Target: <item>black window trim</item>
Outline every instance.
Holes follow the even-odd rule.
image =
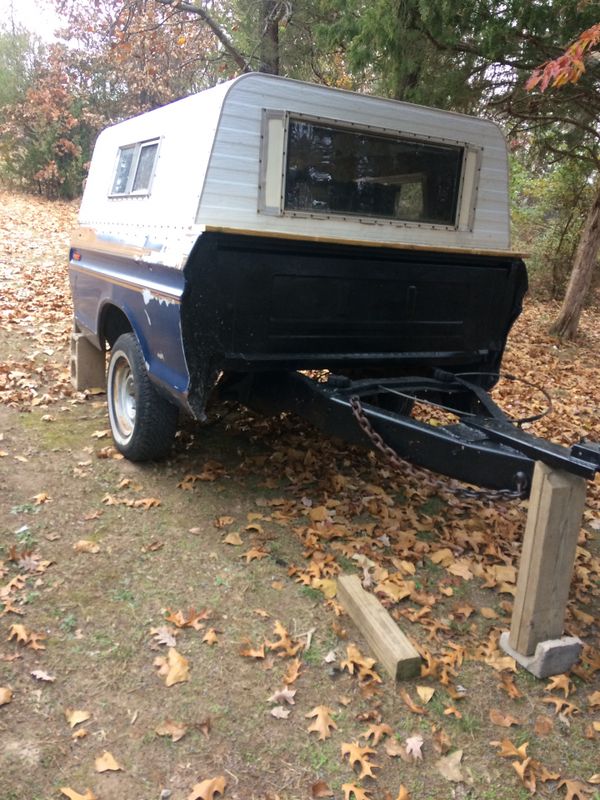
[[[163,137],[158,136],[125,144],[118,146],[115,165],[113,171],[108,195],[109,199],[114,199],[136,197],[146,197],[150,195],[159,156],[161,142]],[[157,147],[147,188],[133,191],[133,186],[140,160],[140,157],[143,149],[152,145],[157,145]],[[113,189],[115,180],[121,157],[122,152],[130,147],[134,147],[134,152],[131,165],[127,174],[127,180],[124,192],[114,192]]]
[[[469,152],[477,151],[479,157],[481,150],[468,142],[423,134],[419,134],[346,120],[287,111],[283,116],[284,131],[283,136],[283,150],[281,185],[281,200],[280,215],[290,217],[343,220],[359,222],[365,224],[435,230],[456,231],[460,229],[459,223],[463,198],[467,159]],[[285,206],[289,132],[289,123],[292,118],[305,122],[319,124],[340,129],[368,133],[396,140],[412,140],[428,144],[459,147],[462,149],[462,157],[454,223],[450,225],[436,223],[405,220],[331,212],[287,210]],[[479,171],[477,169],[473,197],[476,197],[479,183]],[[471,220],[468,229],[472,229]],[[273,111],[269,110],[269,114],[273,115]]]

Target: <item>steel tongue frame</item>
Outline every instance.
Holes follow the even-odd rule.
[[[514,491],[516,496],[528,496],[536,460],[591,481],[600,469],[600,444],[582,442],[568,449],[525,432],[509,419],[482,387],[450,373],[436,369],[431,377],[404,377],[353,381],[344,376],[332,375],[324,382],[295,371],[257,372],[231,376],[225,383],[222,395],[263,413],[273,414],[290,411],[305,419],[325,433],[353,444],[372,447],[374,438],[367,433],[369,427],[403,460],[464,482],[491,489]],[[451,424],[433,425],[409,416],[414,400],[430,401],[455,415],[459,421]],[[354,410],[358,405],[369,424],[362,426],[358,423]]]

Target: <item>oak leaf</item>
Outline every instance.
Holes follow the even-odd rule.
[[[68,708],[64,711],[65,717],[70,727],[73,728],[77,725],[90,719],[92,714],[84,710],[80,710]]]
[[[103,754],[95,759],[95,770],[100,773],[107,771],[119,771],[123,769],[118,763],[112,754],[108,751],[104,751]]]
[[[588,706],[591,708],[595,708],[600,707],[600,690],[591,693],[587,699]]]
[[[278,704],[280,704],[284,702],[291,705],[295,704],[294,696],[295,696],[297,690],[285,687],[282,689],[275,692],[272,696],[268,698],[268,702]]]
[[[355,764],[359,764],[361,771],[358,777],[361,779],[365,777],[374,777],[372,770],[380,767],[370,761],[369,756],[375,753],[375,750],[367,746],[363,747],[357,742],[351,743],[341,743],[341,749],[342,757],[348,755],[349,764],[353,769]]]
[[[27,644],[30,635],[29,632],[24,625],[20,624],[11,624],[9,631],[9,636],[7,637],[9,641],[14,639],[18,643]]]
[[[73,550],[78,553],[96,554],[100,552],[100,548],[98,544],[90,540],[82,540],[77,541],[73,546]]]
[[[308,728],[308,732],[315,732],[319,734],[319,740],[324,740],[330,737],[332,729],[337,729],[337,725],[331,717],[332,711],[328,706],[320,705],[313,708],[309,713],[305,714],[305,718],[315,718]]]
[[[169,687],[175,684],[189,680],[189,664],[188,660],[173,648],[169,648],[167,658],[157,657],[154,662],[155,666],[159,667],[159,674],[165,678],[165,685]]]
[[[539,736],[543,736],[547,735],[553,731],[554,725],[552,718],[545,715],[538,715],[535,721],[534,732]]]
[[[231,532],[222,539],[223,543],[228,544],[234,546],[243,546],[243,541],[239,533],[237,532]]]
[[[387,755],[392,758],[400,756],[404,757],[406,754],[406,750],[405,745],[403,745],[395,739],[387,739],[384,744],[384,748]]]
[[[210,646],[212,646],[218,643],[217,631],[213,628],[210,628],[203,637],[202,641],[206,643]]]
[[[318,798],[327,797],[334,797],[334,792],[330,788],[324,780],[320,780],[311,785],[311,797],[315,800]]]
[[[549,692],[562,690],[566,699],[573,687],[572,682],[567,674],[559,674],[551,678],[550,681],[545,688],[545,691]]]
[[[524,786],[528,789],[531,794],[535,793],[536,789],[536,778],[535,773],[531,766],[532,758],[528,758],[523,761],[514,761],[510,763],[517,773]]]
[[[509,697],[513,699],[518,699],[523,696],[521,692],[515,684],[514,681],[514,677],[503,672],[500,677],[502,682],[498,684],[499,688],[506,692]]]
[[[490,709],[489,714],[489,719],[494,724],[503,727],[510,727],[513,725],[520,725],[521,721],[509,714],[503,714],[499,709]]]
[[[431,687],[417,686],[416,689],[418,695],[421,700],[425,705],[430,702],[435,692],[435,689]]]
[[[553,696],[551,696],[542,698],[541,702],[548,704],[554,705],[555,709],[555,714],[563,714],[568,716],[579,711],[578,707],[562,698]]]
[[[265,644],[263,643],[259,648],[253,648],[249,645],[243,647],[240,651],[240,655],[244,657],[252,658],[257,659],[265,659]]]
[[[416,705],[410,696],[406,689],[402,688],[399,692],[402,699],[411,712],[417,714],[422,715],[426,713],[425,709],[421,706]]]
[[[347,783],[342,785],[342,790],[344,794],[344,800],[351,800],[351,796],[353,796],[355,800],[371,800],[371,799],[365,790],[359,787],[354,784]]]
[[[227,785],[227,781],[223,775],[217,777],[205,780],[194,785],[191,792],[188,796],[187,800],[213,800],[216,794],[224,794]]]
[[[184,737],[188,730],[188,728],[185,724],[173,721],[174,720],[167,719],[155,728],[155,733],[160,736],[170,736],[173,743],[177,742]]]
[[[270,713],[273,717],[281,719],[287,719],[291,713],[291,709],[285,707],[280,705],[278,705],[271,709]]]
[[[300,659],[297,658],[288,664],[286,671],[283,676],[282,681],[287,685],[293,684],[297,679],[300,673],[301,669],[302,663]]]
[[[462,759],[463,751],[461,750],[457,750],[450,754],[439,759],[436,763],[436,768],[441,775],[449,781],[454,782],[462,782],[464,779],[463,775],[460,769],[460,763]]]
[[[495,742],[491,743],[500,747],[497,753],[498,756],[505,758],[518,758],[524,761],[527,757],[527,749],[530,743],[526,742],[517,748],[510,740],[505,738],[499,742]]]
[[[91,789],[87,788],[85,794],[81,794],[74,790],[69,787],[61,787],[60,791],[62,795],[66,796],[70,800],[97,800],[96,796]]]
[[[32,670],[30,674],[35,679],[44,682],[55,682],[56,678],[43,670]]]
[[[10,703],[12,700],[13,692],[10,688],[6,687],[0,687],[0,706]]]
[[[405,742],[406,747],[405,751],[408,756],[413,758],[414,761],[423,760],[422,749],[424,741],[422,735],[417,734],[406,739]]]
[[[586,784],[578,780],[563,780],[558,784],[558,788],[564,787],[566,790],[564,800],[588,800],[593,792]]]
[[[388,724],[383,723],[381,724],[371,724],[365,733],[361,734],[359,738],[363,738],[367,741],[372,738],[372,744],[376,746],[385,736],[393,736],[393,730]]]

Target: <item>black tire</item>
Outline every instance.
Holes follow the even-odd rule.
[[[140,462],[164,458],[171,449],[177,428],[178,412],[176,407],[157,393],[148,376],[142,350],[134,333],[125,333],[118,338],[112,348],[107,373],[107,396],[110,425],[116,447],[128,460]]]

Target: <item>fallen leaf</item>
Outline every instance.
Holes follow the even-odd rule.
[[[210,628],[203,637],[202,641],[206,643],[210,646],[212,646],[218,643],[217,631],[213,628]]]
[[[286,671],[283,676],[282,680],[286,685],[290,685],[296,681],[300,673],[302,664],[301,660],[298,657],[288,664]]]
[[[295,704],[294,696],[295,696],[297,690],[293,689],[286,688],[281,689],[275,692],[272,696],[268,698],[268,702],[279,704],[284,702],[291,705]]]
[[[503,714],[500,710],[496,709],[490,709],[489,714],[489,718],[492,723],[499,726],[506,727],[510,727],[513,725],[521,725],[521,721],[509,714]]]
[[[20,624],[11,624],[9,631],[9,636],[7,637],[9,641],[15,639],[17,643],[26,644],[29,640],[29,632],[24,625]]]
[[[347,783],[342,785],[342,792],[343,790],[345,800],[350,800],[352,794],[354,796],[354,800],[371,800],[371,799],[365,790],[353,784]]]
[[[273,717],[281,719],[287,719],[291,713],[291,709],[285,707],[280,705],[278,705],[271,709],[270,713]]]
[[[120,771],[122,768],[110,752],[104,750],[103,754],[95,759],[95,770],[100,773],[107,771]]]
[[[243,542],[239,533],[237,532],[232,532],[223,538],[223,543],[228,544],[234,546],[242,546]]]
[[[323,797],[333,797],[334,793],[327,784],[323,780],[319,780],[311,786],[311,797],[315,799]]]
[[[97,800],[96,796],[91,789],[87,788],[85,794],[81,794],[74,790],[69,787],[61,787],[60,792],[70,800]]]
[[[435,764],[437,770],[446,780],[453,782],[462,782],[464,778],[460,768],[460,764],[463,754],[463,750],[457,750],[450,754],[439,759]]]
[[[399,742],[395,739],[387,739],[384,744],[384,748],[388,756],[393,758],[406,755],[406,747]]]
[[[549,692],[561,690],[563,691],[565,698],[568,697],[573,685],[568,675],[566,674],[559,674],[551,678],[550,681],[545,688],[545,691]]]
[[[330,716],[333,712],[328,706],[320,705],[311,710],[309,713],[305,714],[305,718],[315,718],[314,722],[308,728],[308,732],[317,732],[319,740],[328,739],[331,735],[331,729],[337,729],[337,725]]]
[[[417,714],[422,715],[426,713],[425,709],[421,706],[416,705],[413,701],[406,689],[402,688],[399,693],[404,702],[411,712]]]
[[[92,541],[88,540],[78,540],[73,546],[74,552],[81,553],[96,554],[100,552],[100,548],[98,544]]]
[[[552,718],[545,715],[538,715],[535,721],[534,732],[539,736],[543,736],[547,735],[552,732],[554,725]]]
[[[175,648],[169,648],[167,658],[159,657],[154,661],[155,666],[159,667],[159,674],[165,678],[165,685],[169,687],[175,684],[189,680],[189,663],[187,659],[176,651]]]
[[[558,788],[564,787],[566,790],[564,800],[587,800],[591,797],[593,790],[581,781],[577,780],[563,780],[558,784]]]
[[[233,516],[221,516],[216,518],[214,523],[215,527],[220,529],[226,527],[230,525],[235,521]]]
[[[168,719],[155,728],[155,733],[160,736],[170,736],[173,743],[175,743],[184,737],[188,730],[188,726],[187,725]]]
[[[351,743],[341,743],[341,749],[342,757],[348,755],[349,764],[353,769],[355,764],[359,764],[361,771],[358,777],[361,779],[365,777],[374,777],[372,770],[379,767],[370,761],[369,756],[375,753],[375,750],[367,746],[363,747],[357,742]]]
[[[13,697],[13,692],[10,688],[6,687],[0,687],[0,706],[7,704],[11,702]]]
[[[412,757],[414,761],[423,760],[422,749],[424,741],[422,736],[418,734],[415,735],[405,740],[406,747],[405,751],[408,756]]]
[[[88,711],[84,711],[73,708],[66,708],[65,711],[65,716],[68,723],[71,728],[73,728],[81,722],[86,722],[92,716]]]
[[[504,739],[499,742],[494,742],[491,744],[499,745],[500,748],[496,755],[505,758],[518,758],[524,761],[527,757],[527,750],[529,743],[525,742],[517,748],[509,739]]]
[[[252,658],[257,659],[265,659],[265,647],[264,643],[258,648],[253,648],[249,645],[245,647],[240,650],[240,655],[244,657]]]
[[[430,702],[435,692],[434,688],[422,686],[417,686],[416,691],[418,695],[421,700],[425,705]]]
[[[39,680],[43,682],[54,682],[56,679],[43,670],[33,670],[30,674],[34,679]]]
[[[213,800],[215,794],[224,794],[227,782],[223,775],[211,779],[207,779],[194,785],[191,792],[188,796],[187,800]]]
[[[365,738],[367,742],[372,738],[372,743],[375,747],[384,737],[393,735],[393,729],[388,725],[384,723],[382,724],[371,724],[365,733],[361,734],[359,738]]]

